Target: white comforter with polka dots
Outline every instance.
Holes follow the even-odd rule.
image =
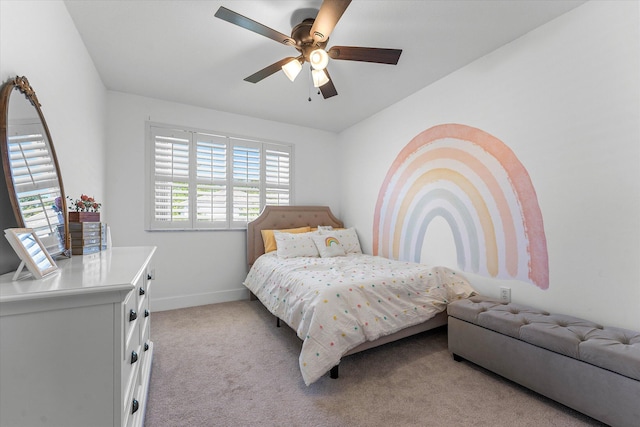
[[[474,291],[466,279],[459,273],[445,267],[432,267],[421,264],[391,260],[381,257],[359,254],[327,258],[310,257],[280,258],[273,252],[262,256],[255,262],[243,284],[276,316],[292,327],[303,342],[299,363],[304,382],[308,385],[314,382],[336,365],[346,352],[360,344],[423,322],[444,310],[449,301],[469,297]]]

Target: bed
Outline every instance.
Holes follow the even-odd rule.
[[[247,235],[247,259],[249,271],[244,283],[251,293],[252,299],[257,299],[278,319],[289,325],[303,342],[299,363],[304,383],[310,385],[330,370],[332,378],[337,378],[340,359],[345,356],[447,324],[447,302],[471,296],[475,292],[463,276],[451,269],[393,260],[362,254],[355,229],[345,227],[326,206],[266,206],[258,218],[248,224]],[[296,256],[309,240],[313,240],[320,252],[315,255]],[[280,246],[275,251],[264,247],[273,244],[270,232],[287,229],[292,234],[275,232]],[[326,255],[326,250],[336,250],[337,256]],[[291,246],[297,248],[292,252],[286,253]]]

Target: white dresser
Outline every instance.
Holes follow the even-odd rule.
[[[12,273],[0,276],[0,426],[77,426],[88,427],[111,426],[143,426],[151,369],[153,346],[150,337],[149,284],[154,275],[153,258],[156,247],[120,247],[92,254],[57,261],[60,271],[41,280],[27,279],[12,281]]]

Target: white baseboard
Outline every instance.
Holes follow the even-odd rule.
[[[160,298],[155,298],[151,297],[150,302],[151,309],[156,312],[204,305],[249,299],[249,291],[246,289],[238,289],[236,290],[222,291],[199,294]]]

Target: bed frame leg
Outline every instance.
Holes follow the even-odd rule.
[[[277,319],[276,325],[279,329],[280,325],[281,327],[280,322],[280,318],[278,317],[275,318]]]
[[[339,365],[337,365],[330,369],[330,378],[333,379],[337,379],[339,376]]]
[[[462,362],[464,359],[460,356],[454,353],[451,355],[453,356],[453,360],[457,362]]]

